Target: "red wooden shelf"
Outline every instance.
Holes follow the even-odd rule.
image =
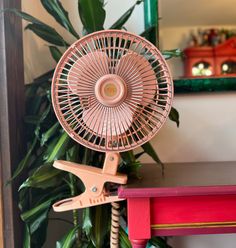
[[[184,50],[185,59],[184,64],[185,69],[185,73],[184,77],[194,77],[197,75],[194,76],[192,70],[197,64],[207,63],[211,72],[211,76],[224,76],[226,75],[231,76],[235,76],[235,71],[230,73],[231,74],[223,73],[222,70],[222,66],[223,64],[228,62],[232,62],[236,63],[236,37],[232,37],[224,42],[224,43],[218,45],[214,47],[203,46],[195,47],[189,47]]]
[[[129,181],[128,185],[119,188],[119,197],[126,198],[128,205],[128,215],[129,237],[132,243],[133,247],[145,247],[147,241],[152,235],[167,236],[205,234],[228,233],[236,232],[236,179],[230,176],[236,169],[236,162],[222,162],[218,163],[197,163],[175,164],[168,164],[165,168],[165,175],[163,176],[157,165],[144,165],[141,171],[142,179]]]

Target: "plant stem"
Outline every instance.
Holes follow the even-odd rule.
[[[70,180],[70,188],[72,197],[76,196],[77,192],[76,181],[76,177],[72,174],[70,172],[69,176]],[[78,215],[78,210],[74,209],[72,215],[73,213],[73,223],[74,227],[78,226],[79,222]],[[76,235],[76,247],[80,248],[80,236],[81,232],[80,228],[77,228]]]

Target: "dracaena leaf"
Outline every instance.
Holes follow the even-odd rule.
[[[38,229],[34,233],[30,234],[31,236],[31,244],[30,248],[34,247],[35,248],[39,248],[43,247],[44,244],[46,240],[47,236],[48,221],[48,217],[43,221],[42,221]]]
[[[46,161],[48,163],[53,162],[53,161],[58,159],[65,155],[66,151],[67,150],[70,139],[70,138],[66,132],[63,132],[61,136],[57,142],[56,143],[49,155]]]
[[[170,59],[174,57],[179,57],[183,56],[183,52],[179,49],[171,49],[173,50],[168,50],[162,51],[162,54],[166,60]]]
[[[142,2],[144,1],[142,0],[137,0],[139,1],[135,1],[137,2],[132,6],[117,20],[110,28],[111,29],[121,29],[123,26],[127,21],[130,17],[134,10],[136,6],[137,5],[138,5]]]
[[[134,162],[135,160],[135,156],[133,151],[131,150],[132,151],[123,152],[122,151],[121,156],[123,160],[126,164],[130,164]]]
[[[89,33],[96,31],[103,30],[103,27],[105,19],[106,13],[103,7],[103,3],[99,0],[79,0],[78,4],[80,17],[83,25],[86,31]]]
[[[36,18],[32,16],[31,15],[21,11],[17,9],[5,9],[4,11],[13,13],[18,16],[27,21],[32,23],[43,24],[45,23],[42,22]]]
[[[45,145],[45,144],[49,139],[53,137],[58,130],[60,125],[59,126],[59,122],[56,122],[55,124],[44,133],[42,135],[41,140],[40,144],[41,142],[41,146]]]
[[[156,162],[161,165],[163,165],[161,161],[156,152],[152,146],[150,142],[146,142],[146,143],[142,145],[142,147],[145,152],[146,153]]]
[[[78,237],[77,236],[77,230],[79,229],[79,225],[76,226],[69,231],[61,240],[56,242],[56,248],[70,248],[74,247],[74,243],[75,244]]]
[[[21,214],[21,219],[28,224],[29,228],[31,234],[35,232],[45,220],[47,217],[53,201],[58,197],[54,196],[44,202],[41,203],[36,205],[36,206],[29,210]]]
[[[149,242],[149,244],[155,247],[162,248],[172,248],[169,244],[168,246],[167,240],[161,237],[153,237]]]
[[[92,224],[90,212],[91,208],[87,208],[83,209],[83,225],[82,227],[85,232],[87,236],[91,236],[90,235],[92,228]]]
[[[43,6],[52,17],[62,26],[66,29],[73,35],[78,39],[80,38],[79,36],[73,27],[70,21],[68,13],[64,8],[59,0],[41,0],[41,2]]]
[[[29,149],[28,150],[26,155],[21,161],[18,166],[9,182],[10,182],[16,178],[16,177],[20,175],[25,168],[29,167],[30,164],[32,160],[31,156],[34,149],[37,143],[37,137],[35,137],[31,144]]]
[[[53,46],[49,46],[50,51],[51,55],[56,62],[60,62],[59,61],[62,56],[62,53],[61,52],[57,47]]]
[[[54,70],[55,69],[51,70],[41,75],[33,80],[32,84],[26,85],[26,87],[38,87],[40,85],[48,84],[51,80],[53,76]]]
[[[55,29],[42,22],[36,18],[26,13],[16,9],[7,9],[4,11],[9,11],[15,14],[25,20],[29,22],[31,22],[31,24],[28,24],[25,29],[29,29],[32,31],[41,38],[50,43],[60,46],[68,46],[68,43],[57,33]]]
[[[31,236],[29,230],[28,225],[25,225],[24,233],[23,242],[23,248],[31,248]]]
[[[180,123],[179,118],[179,114],[177,110],[173,107],[172,107],[169,115],[169,119],[175,122],[177,126],[178,128]]]
[[[104,247],[105,245],[105,236],[109,233],[109,229],[107,227],[109,226],[110,220],[110,206],[108,205],[98,205],[100,206],[92,207],[91,210],[91,215],[92,225],[93,227],[91,231],[91,239],[95,247]]]
[[[120,227],[119,232],[119,242],[120,248],[132,248],[132,246],[130,242],[127,234],[122,227]]]
[[[33,24],[29,24],[25,27],[26,31],[28,29],[35,33],[37,35],[44,40],[54,45],[59,46],[69,46],[69,45],[55,29],[45,24],[31,23]]]
[[[55,187],[60,184],[63,180],[63,172],[54,168],[52,165],[53,164],[45,164],[36,169],[33,174],[29,177],[27,179],[20,187],[19,190],[20,190],[27,187],[39,188],[44,189],[51,187]]]

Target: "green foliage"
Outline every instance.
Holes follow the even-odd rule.
[[[175,122],[177,126],[178,128],[180,123],[179,120],[179,114],[177,110],[173,107],[172,107],[169,115],[169,119]]]
[[[62,55],[61,51],[55,46],[49,46],[50,51],[51,55],[56,62],[60,62],[59,61]]]
[[[162,54],[166,60],[170,59],[174,57],[181,57],[183,56],[183,52],[179,49],[174,49],[172,50],[168,50],[162,51]]]
[[[77,240],[77,231],[79,227],[80,226],[76,226],[70,230],[61,240],[56,242],[56,248],[72,248],[76,242]]]
[[[28,172],[28,177],[22,182],[19,191],[19,206],[21,213],[21,218],[25,223],[23,248],[41,248],[45,242],[47,236],[48,216],[53,203],[59,200],[80,194],[84,190],[84,186],[78,178],[66,172],[59,171],[52,166],[53,161],[59,159],[65,159],[69,161],[91,165],[102,166],[105,154],[90,150],[77,143],[68,136],[63,130],[59,124],[53,110],[50,95],[51,82],[53,74],[53,69],[37,78],[30,84],[25,86],[26,98],[26,107],[25,126],[28,150],[25,156],[14,173],[12,179],[14,179],[24,172]],[[63,238],[56,243],[57,248],[85,247],[90,248],[109,247],[110,217],[110,205],[105,205],[83,209],[82,223],[79,222],[77,209],[73,211],[73,226]],[[62,50],[68,47],[69,43],[53,28],[34,17],[24,12],[14,9],[8,9],[6,10],[29,22],[25,29],[31,31],[49,44],[49,50],[53,59],[58,62],[62,55]],[[106,15],[103,0],[78,0],[79,17],[83,25],[83,33],[88,33],[103,29]],[[161,161],[150,143],[142,145],[143,151],[135,155],[133,151],[126,152],[121,154],[122,158],[119,170],[126,173],[130,176],[138,176],[138,171],[142,164],[137,160],[142,154],[146,153],[153,158],[156,163],[162,165]],[[64,8],[59,0],[41,0],[41,4],[45,9],[57,22],[77,39],[80,37],[70,21],[68,13]],[[122,15],[110,28],[116,29],[123,28],[136,6],[143,1],[139,0]],[[122,228],[120,231],[120,248],[131,248],[127,235]],[[170,115],[170,119],[174,121],[179,125],[179,116],[177,111],[172,108]],[[166,242],[162,243],[160,239],[152,239],[152,244],[162,247],[167,247]],[[170,57],[177,56],[178,50],[166,52],[163,54]],[[121,209],[123,214],[125,209]]]
[[[130,242],[127,234],[122,227],[121,229],[120,227],[119,234],[119,242],[120,242],[119,244],[121,248],[132,248],[132,246]]]
[[[47,25],[42,24],[32,23],[33,24],[28,24],[25,28],[26,31],[28,29],[32,31],[41,38],[46,41],[52,44],[59,46],[68,46],[68,43],[64,41],[64,40],[56,30],[52,28]]]
[[[157,248],[173,248],[167,244],[167,242],[166,238],[157,237],[153,237],[149,242],[150,244]]]
[[[72,25],[69,19],[68,13],[63,7],[60,1],[58,0],[41,0],[41,2],[43,6],[54,19],[62,26],[78,39],[80,38],[79,36]]]
[[[132,14],[136,6],[137,5],[138,5],[142,2],[144,1],[142,0],[137,0],[135,4],[131,7],[116,21],[110,28],[111,29],[122,29],[124,25],[130,17]]]
[[[103,27],[105,19],[106,14],[104,8],[103,9],[103,4],[101,1],[97,0],[79,0],[78,3],[79,12],[82,23],[87,33],[90,33],[96,31],[102,30],[104,29]]]

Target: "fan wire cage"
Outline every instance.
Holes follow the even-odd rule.
[[[159,130],[165,121],[170,111],[173,95],[173,85],[168,67],[162,55],[155,46],[143,38],[125,31],[111,30],[97,32],[89,35],[74,43],[63,55],[56,68],[52,84],[52,100],[55,112],[59,121],[71,138],[85,146],[97,151],[110,152],[124,152],[135,148],[150,140]]]

